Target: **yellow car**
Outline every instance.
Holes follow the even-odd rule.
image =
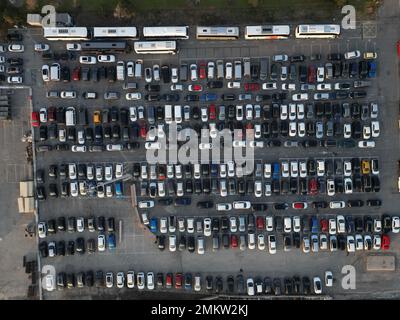
[[[362,174],[369,174],[370,172],[370,161],[368,160],[362,160],[361,166],[362,170]]]
[[[95,112],[94,110],[93,119],[94,124],[100,124],[101,122],[101,112],[97,110]]]
[[[366,59],[377,59],[377,53],[375,52],[365,52],[363,56],[365,60]]]

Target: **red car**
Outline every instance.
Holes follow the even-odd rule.
[[[79,81],[80,79],[80,67],[77,67],[73,69],[72,76],[72,80],[75,81]]]
[[[238,246],[238,240],[237,235],[231,235],[231,248],[237,248]]]
[[[216,108],[214,104],[211,104],[209,107],[209,120],[215,120],[216,118]]]
[[[175,278],[175,288],[182,288],[182,274],[180,273],[176,273]]]
[[[141,138],[145,139],[147,134],[147,129],[145,124],[142,124],[140,127],[140,134]]]
[[[196,84],[192,84],[194,85],[189,85],[189,88],[188,86],[189,91],[200,92],[203,90],[202,85]]]
[[[389,250],[390,248],[390,239],[388,235],[384,234],[382,235],[382,239],[381,246],[382,250]]]
[[[309,194],[312,195],[316,195],[318,191],[318,189],[317,182],[315,178],[313,178],[309,180]]]
[[[31,117],[31,122],[33,127],[39,127],[39,113],[37,112],[32,112]]]
[[[48,117],[48,121],[52,122],[56,121],[56,108],[54,107],[49,107],[47,110]]]
[[[264,221],[264,217],[260,216],[259,215],[256,219],[256,225],[258,230],[264,230],[265,226]]]
[[[201,64],[200,62],[199,69],[199,78],[201,79],[205,79],[206,77],[206,65],[203,61]]]
[[[308,74],[307,79],[308,83],[313,84],[311,83],[315,83],[316,79],[316,68],[314,66],[310,65],[308,68]]]
[[[400,58],[400,39],[397,43],[397,54]]]
[[[173,284],[173,277],[172,273],[167,273],[166,278],[166,288],[172,288]]]
[[[259,91],[260,89],[260,85],[257,83],[245,83],[244,87],[245,89],[245,91]]]
[[[295,202],[292,204],[292,208],[295,209],[307,209],[308,205],[306,202]]]
[[[320,220],[321,230],[323,232],[328,232],[328,221],[326,219],[322,219]]]

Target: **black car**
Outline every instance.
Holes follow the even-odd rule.
[[[206,209],[213,208],[214,204],[212,201],[201,201],[197,203],[197,208]],[[190,179],[189,181],[191,181]]]
[[[221,277],[216,277],[215,286],[215,293],[218,294],[222,293],[223,291],[223,281]]]
[[[42,258],[46,258],[48,255],[48,246],[47,242],[44,241],[39,244],[39,251]]]
[[[57,229],[60,231],[65,231],[66,229],[66,222],[65,217],[58,217],[57,220]]]
[[[223,88],[223,82],[221,81],[209,81],[208,83],[207,81],[207,85],[210,89]]]
[[[373,207],[380,206],[382,205],[382,201],[380,200],[367,200],[367,206]]]
[[[190,94],[186,96],[185,99],[188,102],[192,102],[199,101],[199,96],[194,94]]]
[[[252,209],[255,211],[266,211],[268,207],[269,206],[265,203],[252,203]]]
[[[96,271],[95,280],[96,286],[97,288],[101,288],[104,287],[104,283],[105,279],[103,272],[104,271]]]
[[[76,244],[76,251],[80,253],[80,254],[84,254],[85,252],[85,242],[83,238],[79,237],[78,239],[77,237]]]
[[[305,276],[302,279],[303,290],[303,294],[307,295],[311,294],[311,282],[309,278]]]
[[[364,204],[365,203],[361,200],[351,200],[347,201],[347,206],[350,207],[362,207]]]
[[[193,236],[189,236],[188,239],[187,247],[189,252],[192,253],[195,251],[195,238]]]
[[[274,204],[274,209],[277,210],[284,210],[288,209],[288,204],[286,203],[278,203]]]
[[[12,66],[18,66],[23,65],[23,59],[21,58],[10,58],[6,59],[6,62]]]
[[[305,60],[305,56],[303,55],[298,55],[294,56],[291,56],[290,58],[290,62],[303,62]]]
[[[57,274],[57,286],[58,290],[65,290],[63,289],[67,286],[66,275],[64,272],[61,272]]]
[[[332,54],[328,54],[328,60],[335,61],[339,61],[343,59],[343,55],[340,53],[330,53]]]
[[[228,276],[227,279],[227,293],[229,294],[233,294],[235,290],[234,279],[234,277],[232,276]]]
[[[273,286],[274,294],[276,295],[280,295],[282,294],[281,283],[281,279],[279,278],[275,278],[273,281]]]
[[[67,66],[63,66],[61,69],[61,80],[64,82],[69,82],[70,80],[70,70]]]
[[[183,251],[186,250],[186,243],[187,243],[185,235],[181,234],[181,235],[179,239],[179,245],[178,247],[179,251]]]
[[[57,250],[57,255],[61,256],[65,256],[65,242],[63,241],[58,241],[57,243],[56,252]]]
[[[56,184],[49,184],[49,196],[53,198],[54,198],[58,197],[58,193],[57,186]]]
[[[47,140],[47,126],[40,126],[39,131],[39,135],[40,141],[44,141]]]
[[[171,81],[171,74],[169,66],[165,65],[164,64],[161,68],[161,76],[163,80],[164,83],[170,83]]]
[[[206,289],[209,293],[210,292],[213,290],[213,277],[211,276],[207,276],[206,279]]]
[[[164,235],[161,235],[157,236],[157,242],[159,250],[163,251],[165,248],[165,237]]]
[[[277,64],[271,64],[270,71],[270,78],[271,80],[276,81],[278,78],[278,69],[279,69]]]
[[[116,68],[115,66],[111,66],[109,67],[108,67],[105,73],[108,81],[111,82],[115,82],[116,80]]]
[[[180,100],[180,98],[179,94],[175,94],[171,93],[172,94],[164,94],[162,97],[162,99],[168,102],[175,102]],[[149,101],[154,101],[152,100],[148,100]],[[146,99],[147,101],[147,97]]]
[[[160,85],[148,84],[145,85],[145,90],[146,90],[150,92],[159,92],[160,90]]]
[[[225,101],[232,101],[236,99],[236,96],[233,94],[222,94],[221,97],[222,100]]]

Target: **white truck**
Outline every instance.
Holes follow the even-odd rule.
[[[116,69],[117,71],[117,81],[124,81],[125,79],[125,65],[124,61],[119,61],[118,60]]]

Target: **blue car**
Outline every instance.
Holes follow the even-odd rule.
[[[312,220],[312,225],[311,232],[314,233],[318,233],[319,231],[318,219],[315,217],[313,217]]]
[[[114,250],[116,247],[116,242],[115,235],[114,233],[110,233],[108,237],[108,247],[110,250]]]
[[[152,233],[156,233],[157,231],[157,218],[153,218],[155,217],[151,218],[150,223],[150,230]]]
[[[122,192],[122,183],[120,182],[116,182],[115,185],[115,193],[116,197],[122,197],[123,193]]]
[[[279,179],[280,177],[280,167],[279,163],[275,162],[274,164],[273,162],[273,179]]]
[[[375,61],[371,61],[369,62],[368,63],[368,77],[371,78],[375,78],[376,76],[376,72],[377,66]]]
[[[217,100],[217,94],[213,93],[205,93],[200,96],[200,101],[203,102],[209,101],[213,101]]]

